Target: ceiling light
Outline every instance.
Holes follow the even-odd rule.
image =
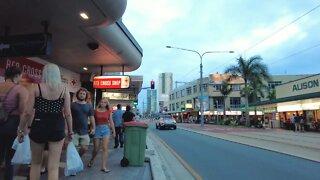
[[[88,18],[89,20],[89,17],[85,12],[81,12],[80,15],[82,18],[87,20]]]
[[[87,67],[83,67],[83,70],[87,71],[89,69]]]

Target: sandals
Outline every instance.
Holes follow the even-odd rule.
[[[91,159],[87,165],[87,167],[91,168],[93,165],[93,161]]]
[[[106,169],[102,169],[99,171],[105,172],[103,173],[108,173],[112,170]]]

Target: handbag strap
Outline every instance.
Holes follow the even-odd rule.
[[[4,97],[3,102],[5,102],[7,98],[7,97],[11,91],[16,85],[17,84],[14,85],[9,89]],[[10,111],[9,111],[8,115],[9,115],[14,111],[17,106],[17,105]]]

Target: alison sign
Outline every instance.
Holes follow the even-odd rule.
[[[307,89],[318,87],[319,87],[319,81],[317,78],[316,80],[312,80],[299,83],[295,84],[293,84],[292,92],[293,90],[293,92],[296,91]]]
[[[116,89],[129,88],[130,82],[130,77],[128,76],[95,76],[93,80],[93,88],[100,89]]]
[[[276,95],[277,99],[282,98],[291,97],[296,96],[303,95],[320,92],[320,74],[316,74],[304,78],[293,81],[288,82],[275,87],[276,89]]]

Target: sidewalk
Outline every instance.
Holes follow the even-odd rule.
[[[108,168],[112,171],[109,173],[104,173],[100,171],[101,163],[101,151],[97,156],[95,160],[94,165],[90,169],[86,166],[90,159],[93,146],[91,142],[89,149],[87,153],[83,155],[82,159],[84,164],[84,170],[75,176],[70,176],[68,177],[64,176],[65,158],[65,150],[62,153],[59,171],[59,179],[62,180],[70,180],[68,179],[81,180],[93,179],[102,180],[110,179],[115,180],[156,180],[183,179],[188,180],[194,179],[192,176],[178,160],[172,154],[166,147],[158,141],[153,133],[147,130],[147,137],[146,141],[148,149],[146,149],[145,156],[145,162],[143,166],[139,167],[135,166],[121,167],[120,162],[123,157],[124,152],[124,148],[113,149],[114,142],[112,138],[110,140],[108,146]],[[25,165],[17,165],[14,180],[26,180],[29,172],[29,168]],[[45,175],[41,175],[41,180],[47,180],[47,174],[43,174]],[[0,169],[0,177],[2,178],[4,169]],[[174,172],[171,171],[174,169]]]
[[[178,124],[178,128],[202,134],[234,142],[252,146],[294,156],[318,162],[320,162],[320,133],[314,132],[303,132],[303,133],[280,129],[265,129],[249,128],[237,127],[223,126],[211,125],[205,124],[203,128],[198,124],[185,124],[181,123],[183,124]]]

